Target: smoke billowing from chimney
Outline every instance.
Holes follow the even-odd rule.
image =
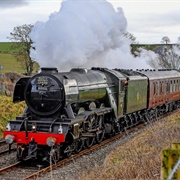
[[[92,66],[96,66],[112,68],[118,67],[123,68],[138,68],[129,66],[137,66],[137,60],[136,63],[130,52],[130,42],[121,35],[126,31],[127,22],[121,7],[115,10],[111,4],[105,0],[88,0],[84,1],[74,0],[64,0],[59,11],[54,13],[49,16],[49,20],[46,22],[37,22],[32,30],[31,37],[35,44],[36,50],[31,52],[31,57],[35,58],[41,66],[56,66],[60,70],[68,70],[74,67],[85,67],[89,68]]]

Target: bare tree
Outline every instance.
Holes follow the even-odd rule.
[[[161,41],[161,42],[166,44],[170,43],[170,40],[168,36],[164,36]]]
[[[137,40],[136,42],[136,37],[132,34],[127,31],[128,32],[126,32],[123,34],[125,38],[129,39],[132,43],[133,44],[138,44]]]
[[[8,37],[13,43],[11,47],[11,49],[15,51],[14,55],[17,61],[21,63],[21,66],[24,70],[27,75],[31,75],[33,71],[33,66],[35,62],[30,56],[30,50],[31,48],[35,49],[36,48],[32,46],[33,43],[29,35],[33,27],[33,25],[29,24],[25,24],[21,26],[14,27],[13,32],[10,33],[10,37]]]
[[[123,35],[125,38],[130,40],[131,44],[131,51],[132,55],[136,56],[135,57],[139,55],[141,51],[139,48],[138,44],[139,44],[137,40],[136,42],[136,37],[132,34],[127,31],[127,33],[126,31]]]
[[[149,57],[149,65],[154,68],[158,68],[171,69],[180,69],[180,45],[172,45],[166,46],[165,44],[164,48],[162,45],[162,51],[158,54],[157,54],[156,58]]]

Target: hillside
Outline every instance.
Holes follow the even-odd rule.
[[[20,63],[18,63],[15,59],[13,55],[14,52],[12,51],[10,47],[13,44],[9,42],[1,42],[0,45],[0,65],[2,66],[2,70],[0,70],[0,73],[4,73],[3,74],[7,72],[14,72],[23,73],[22,69],[21,68]]]
[[[22,71],[21,66],[19,62],[17,62],[12,54],[4,54],[0,53],[0,63],[3,68],[4,69],[0,70],[0,73],[4,73],[2,74],[9,72],[14,72],[23,73],[23,69]]]
[[[14,51],[10,48],[12,45],[12,43],[10,42],[0,42],[0,65],[2,66],[2,70],[0,70],[0,73],[5,74],[3,73],[11,72],[24,73],[25,73],[21,66],[20,62],[17,62],[14,56],[12,55],[16,52]],[[36,73],[38,69],[38,67],[37,63],[35,63],[34,68],[35,70],[32,72]]]
[[[7,53],[8,54],[12,54],[16,52],[14,51],[9,47],[11,47],[13,43],[11,42],[0,42],[0,54],[3,53],[3,54]]]

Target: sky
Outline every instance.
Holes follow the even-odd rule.
[[[125,17],[127,21],[127,25],[126,30],[135,36],[137,41],[141,43],[157,44],[161,42],[162,37],[166,36],[170,37],[171,43],[176,43],[178,38],[180,35],[180,0],[106,0],[116,9],[119,7],[121,7],[124,13]],[[34,24],[38,21],[46,22],[49,18],[49,16],[55,12],[59,11],[61,4],[61,0],[0,0],[0,22],[1,26],[0,31],[0,42],[9,41],[7,37],[9,37],[14,27],[19,26],[25,24]]]

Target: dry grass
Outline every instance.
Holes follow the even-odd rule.
[[[180,114],[176,114],[178,115],[171,116],[167,119],[162,122],[157,122],[153,125],[150,125],[150,127],[142,133],[122,146],[119,147],[107,157],[103,165],[95,167],[90,174],[84,173],[81,179],[86,180],[97,180],[101,179],[106,180],[116,180],[120,179],[127,180],[133,179],[137,180],[152,179],[160,179],[161,159],[161,151],[165,148],[170,147],[172,142],[179,142],[180,138]]]
[[[12,102],[12,97],[8,97],[6,96],[0,95],[0,139],[2,135],[2,131],[4,131],[8,120],[12,120],[15,119],[16,116],[20,116],[23,112],[25,107],[25,104],[26,103],[22,102],[15,104]]]

